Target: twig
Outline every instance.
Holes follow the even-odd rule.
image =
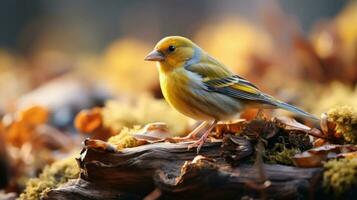
[[[256,156],[255,165],[259,175],[259,182],[248,182],[248,186],[256,190],[260,191],[261,195],[261,198],[265,200],[268,199],[268,194],[267,196],[266,190],[271,184],[267,177],[262,156],[262,152],[264,148],[263,140],[259,139],[256,148]]]

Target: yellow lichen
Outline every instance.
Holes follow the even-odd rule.
[[[45,167],[43,171],[38,178],[34,178],[29,180],[26,185],[24,192],[20,195],[19,200],[36,200],[40,199],[45,196],[50,189],[55,188],[71,179],[77,178],[79,174],[79,168],[74,158],[72,157],[66,159],[55,162],[51,165]]]
[[[328,121],[333,123],[335,126],[336,136],[342,136],[344,140],[348,143],[352,143],[357,144],[357,109],[354,108],[349,106],[339,106],[341,107],[337,107],[330,109],[327,113],[328,117]]]
[[[108,139],[108,143],[115,145],[117,148],[118,149],[128,148],[137,146],[141,145],[141,142],[136,139],[131,135],[136,132],[140,129],[140,126],[135,126],[131,129],[125,127],[121,130],[119,134],[116,135],[111,137]]]
[[[331,191],[336,195],[341,195],[350,189],[357,184],[357,158],[345,158],[337,160],[336,159],[328,161],[324,166],[323,182],[324,186],[327,190]]]

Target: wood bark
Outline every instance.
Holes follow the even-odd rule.
[[[128,148],[121,151],[112,151],[85,146],[78,160],[81,170],[80,179],[72,180],[58,188],[51,190],[45,199],[91,199],[95,200],[104,199],[142,199],[155,190],[160,193],[160,199],[239,199],[243,197],[283,199],[301,199],[313,197],[318,191],[313,189],[319,188],[322,168],[311,168],[307,169],[288,166],[262,164],[267,180],[263,180],[258,171],[258,166],[249,161],[248,155],[253,154],[252,147],[249,141],[245,141],[241,138],[236,138],[228,145],[222,145],[221,141],[208,143],[204,145],[197,158],[196,149],[187,150],[188,143],[174,144],[165,142],[145,145],[133,148]],[[237,158],[234,166],[226,157],[230,153],[230,159]]]

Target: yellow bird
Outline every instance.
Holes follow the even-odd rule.
[[[247,80],[239,76],[234,74],[221,63],[212,57],[197,45],[187,38],[179,36],[170,36],[164,38],[158,42],[153,51],[146,56],[145,60],[150,61],[157,61],[157,64],[160,76],[160,83],[161,89],[165,98],[169,104],[183,114],[196,120],[205,121],[189,134],[186,138],[195,138],[201,130],[205,130],[201,138],[189,147],[197,147],[198,152],[211,131],[215,126],[218,121],[230,119],[247,107],[266,108],[281,108],[306,117],[317,119],[316,117],[310,114],[284,102],[278,100],[262,92],[254,85]]]

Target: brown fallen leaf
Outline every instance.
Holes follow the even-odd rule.
[[[34,105],[23,110],[20,110],[15,113],[9,113],[4,116],[1,121],[1,127],[6,143],[13,145],[17,147],[21,147],[24,143],[32,141],[37,142],[32,139],[37,135],[36,128],[38,126],[44,125],[48,120],[49,116],[49,112],[45,107],[39,106]]]
[[[258,109],[248,109],[244,110],[240,115],[240,118],[244,119],[248,121],[254,120],[256,117],[258,113]]]
[[[307,167],[305,168],[314,167],[318,167],[322,166],[323,162],[324,161],[342,156],[346,154],[347,153],[356,153],[357,149],[357,145],[337,145],[330,144],[326,145],[308,150],[299,154],[296,154],[293,158],[294,165],[300,167]]]
[[[357,151],[353,151],[355,152],[342,153],[338,154],[338,156],[336,157],[341,158],[357,158]]]
[[[223,134],[230,133],[235,134],[241,131],[243,128],[246,122],[246,120],[244,119],[238,119],[233,121],[227,122],[220,122],[216,125],[215,129],[216,135],[220,138],[222,138]]]
[[[335,130],[334,132],[336,125],[332,123],[332,122],[328,120],[328,116],[327,113],[323,113],[322,115],[321,113],[321,119],[320,124],[322,131],[326,136],[332,138],[330,137],[335,137]]]
[[[29,126],[23,121],[19,121],[15,120],[5,127],[4,128],[3,133],[4,131],[4,138],[6,142],[7,143],[13,145],[17,147],[20,147],[25,143],[31,140],[34,133],[33,126]]]
[[[168,127],[166,123],[162,122],[153,122],[155,123],[150,123],[146,125],[141,129],[137,132],[133,134],[133,137],[139,140],[144,140],[148,142],[155,142],[162,141],[165,139],[170,137],[170,135]]]
[[[328,143],[327,142],[326,140],[321,138],[317,138],[317,139],[313,141],[313,146],[315,147],[319,147],[324,145]]]
[[[278,116],[280,117],[276,117],[272,120],[275,122],[280,126],[286,130],[293,130],[306,131],[310,131],[311,129],[311,128],[303,124],[296,121],[295,119],[286,117],[284,116]]]
[[[102,119],[101,108],[96,107],[89,110],[83,110],[78,113],[76,117],[74,122],[76,129],[83,133],[91,133],[102,126],[103,121]]]
[[[74,121],[74,124],[76,128],[80,133],[84,133],[85,134],[90,135],[91,138],[96,139],[106,140],[117,133],[112,127],[106,127],[103,122],[102,108],[96,107],[93,108],[88,110],[83,110],[78,113]]]
[[[323,138],[327,139],[327,136],[323,134],[323,132],[316,128],[311,128],[301,123],[296,121],[295,119],[282,116],[281,117],[277,117],[273,118],[273,120],[277,125],[285,130],[292,131],[300,131],[304,133],[306,133],[312,136],[319,138]]]
[[[49,111],[45,108],[41,106],[36,105],[32,106],[31,106],[19,111],[18,114],[17,120],[20,121],[26,122],[27,124],[34,125],[42,124],[47,122],[49,118]]]
[[[276,135],[279,129],[275,122],[258,119],[255,120],[251,121],[245,125],[241,133],[241,135],[247,136],[249,139],[256,140],[260,138],[264,138],[267,139],[271,138]]]
[[[105,142],[101,140],[91,139],[88,138],[84,140],[84,144],[86,147],[95,149],[105,151],[112,152],[116,152],[116,147],[112,145],[109,143]]]

